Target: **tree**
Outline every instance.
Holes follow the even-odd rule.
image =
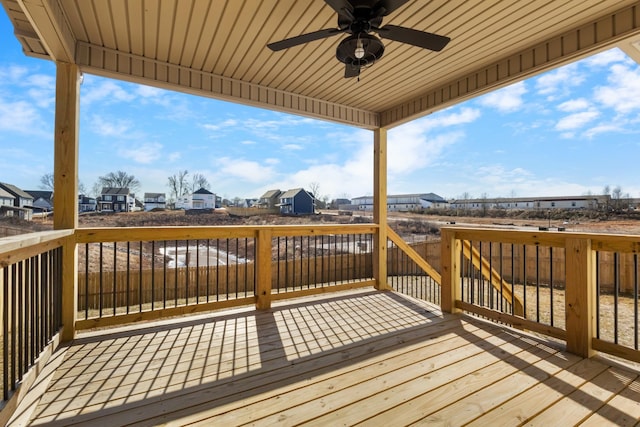
[[[123,171],[118,171],[114,172],[111,172],[103,176],[98,177],[98,182],[102,187],[121,188],[128,188],[131,193],[136,192],[140,187],[140,183],[138,179],[134,175],[130,175]]]
[[[187,180],[188,173],[187,169],[182,171],[178,171],[178,173],[168,177],[168,188],[169,186],[171,196],[175,200],[180,197],[187,193],[188,189],[188,185]]]
[[[208,181],[205,176],[199,173],[197,173],[193,175],[191,188],[192,192],[194,192],[201,188],[203,188],[207,190],[210,190],[210,185]]]
[[[619,211],[622,210],[623,206],[623,192],[620,186],[616,186],[611,192],[611,201],[612,206],[615,211]]]
[[[44,190],[54,191],[54,174],[52,173],[45,173],[40,179],[40,188]]]
[[[45,173],[40,179],[40,188],[44,190],[54,191],[54,173]],[[86,194],[86,188],[82,182],[78,180],[78,194]]]

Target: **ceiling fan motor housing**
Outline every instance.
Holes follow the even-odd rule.
[[[369,65],[381,58],[384,52],[384,44],[376,37],[366,33],[361,33],[349,36],[340,42],[336,50],[336,56],[339,61],[346,64],[362,66]],[[363,58],[356,58],[355,51],[357,47],[358,39],[362,42],[362,46],[365,52]]]

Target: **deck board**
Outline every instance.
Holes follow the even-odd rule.
[[[395,293],[360,290],[275,303],[271,310],[259,312],[246,309],[216,313],[117,330],[107,330],[83,335],[65,350],[65,357],[32,415],[32,425],[158,425],[276,425],[407,425],[411,424],[460,425],[516,425],[523,422],[533,425],[549,425],[549,421],[570,425],[585,420],[592,425],[611,423],[633,426],[640,413],[640,380],[636,371],[610,365],[601,360],[586,360],[566,353],[544,341],[521,332],[465,316],[443,315],[436,306]]]

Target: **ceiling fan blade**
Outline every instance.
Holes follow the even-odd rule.
[[[381,37],[400,42],[435,51],[440,51],[452,40],[448,37],[421,31],[399,26],[387,25],[376,30]]]
[[[266,45],[273,51],[278,51],[295,46],[317,40],[329,37],[344,31],[336,28],[328,28],[305,34],[300,35],[276,42],[270,43]]]
[[[372,9],[379,11],[375,16],[384,16],[388,15],[396,10],[405,4],[409,0],[379,0]]]
[[[360,65],[350,64],[346,63],[348,64],[345,64],[345,78],[351,78],[359,76],[361,68]]]

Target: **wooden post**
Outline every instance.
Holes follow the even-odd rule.
[[[595,353],[592,347],[592,339],[594,335],[595,327],[595,282],[596,278],[595,269],[595,252],[591,250],[591,239],[567,238],[565,247],[566,261],[566,280],[565,307],[567,342],[567,351],[583,357],[591,357]]]
[[[442,228],[441,231],[441,307],[443,312],[455,313],[462,311],[455,307],[455,301],[460,299],[460,259],[461,243],[455,236],[455,231],[450,229]]]
[[[387,130],[383,128],[374,129],[374,192],[373,215],[374,223],[378,225],[378,230],[374,245],[373,270],[374,278],[376,283],[375,288],[379,290],[387,290],[391,289],[387,280],[387,233],[386,229],[387,225]]]
[[[57,62],[56,67],[56,96],[55,119],[54,156],[54,229],[76,229],[78,225],[78,152],[80,68],[75,64]],[[75,327],[77,303],[77,247],[73,234],[67,241],[63,248],[62,318],[64,327],[61,341],[71,341],[75,336]]]
[[[266,310],[270,308],[271,304],[271,293],[272,271],[271,264],[272,266],[271,253],[272,249],[271,245],[272,237],[272,233],[270,229],[259,229],[257,235],[257,245],[255,265],[257,269],[256,276],[257,280],[256,289],[256,309],[261,310]]]

